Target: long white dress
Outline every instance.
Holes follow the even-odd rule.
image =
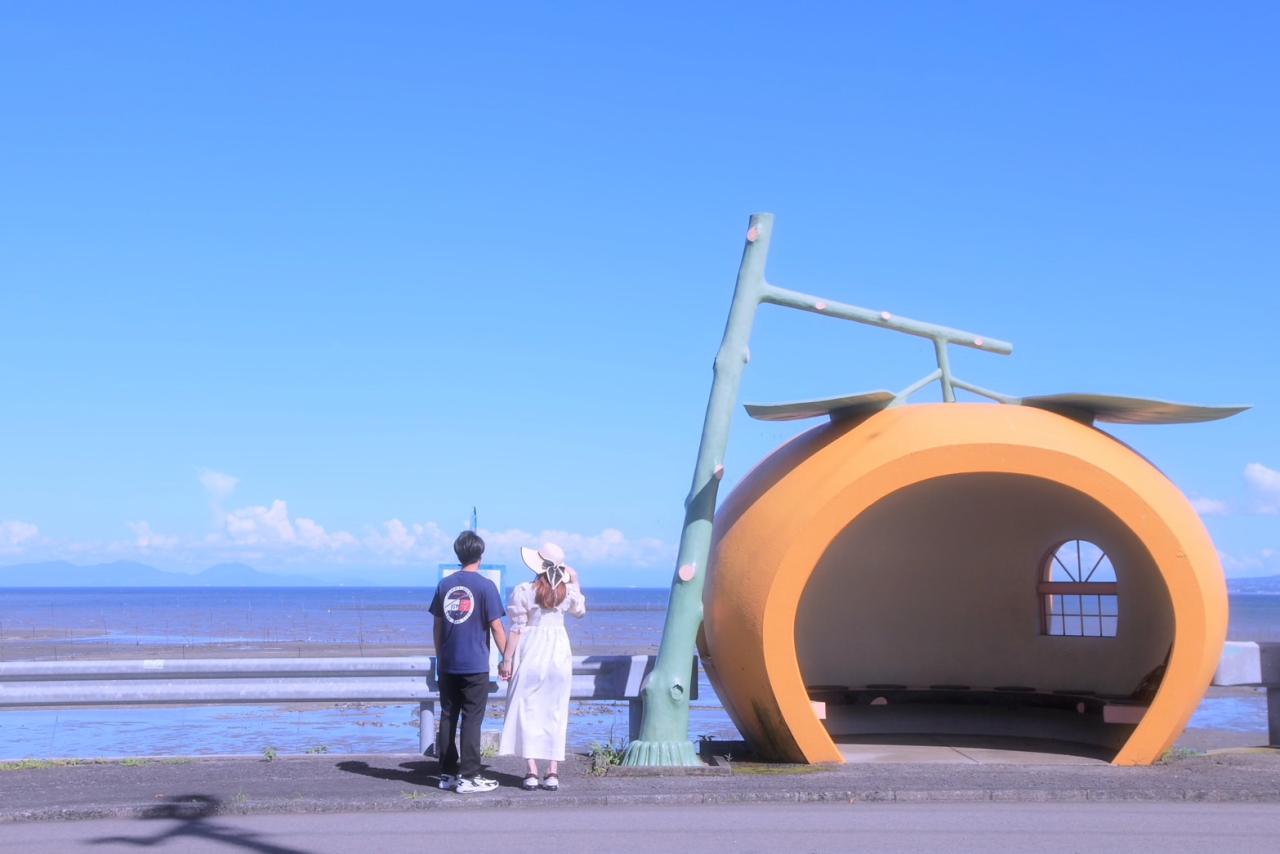
[[[568,583],[565,599],[555,609],[544,609],[536,603],[533,583],[522,583],[513,590],[507,609],[511,631],[521,633],[507,693],[507,708],[500,743],[499,754],[519,756],[528,759],[563,761],[572,681],[572,651],[564,623],[565,613],[581,618],[586,612],[586,601],[577,584]]]

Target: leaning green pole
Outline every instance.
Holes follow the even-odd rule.
[[[723,475],[723,459],[742,375],[749,358],[748,344],[756,311],[766,292],[764,273],[773,222],[772,214],[752,214],[724,336],[714,362],[712,383],[690,492],[685,501],[685,516],[660,649],[654,667],[642,691],[644,711],[639,739],[629,744],[623,764],[634,766],[684,766],[701,764],[688,736],[689,684],[697,634],[702,620],[702,596],[710,550],[719,483]]]

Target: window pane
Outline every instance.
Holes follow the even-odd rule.
[[[1086,615],[1099,615],[1100,602],[1099,601],[1101,597],[1097,596],[1082,596],[1083,613]]]
[[[1064,616],[1065,624],[1065,629],[1064,634],[1071,636],[1081,636],[1083,633],[1082,624],[1082,620],[1080,616]]]
[[[1103,615],[1110,616],[1114,616],[1118,615],[1118,597],[1114,595],[1101,596],[1101,611]]]
[[[1091,637],[1098,637],[1102,636],[1100,617],[1096,616],[1087,616],[1083,618],[1083,635]]]
[[[1061,582],[1072,582],[1081,580],[1079,573],[1079,561],[1076,550],[1077,542],[1073,540],[1062,544],[1050,558],[1047,580]]]
[[[1062,609],[1062,613],[1070,615],[1079,615],[1081,612],[1081,597],[1078,595],[1061,596],[1063,602]]]
[[[1117,617],[1111,616],[1105,616],[1101,618],[1102,637],[1117,637]]]
[[[1109,559],[1097,545],[1087,541],[1079,541],[1080,581],[1114,581],[1114,572]]]
[[[1047,622],[1049,635],[1060,636],[1064,634],[1064,630],[1063,617],[1054,615],[1050,617]]]

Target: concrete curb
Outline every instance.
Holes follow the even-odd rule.
[[[1135,789],[1112,791],[1093,789],[1046,790],[1042,789],[816,790],[704,793],[575,795],[540,798],[498,796],[363,801],[288,799],[222,804],[211,810],[196,804],[188,815],[179,804],[124,804],[0,811],[0,823],[105,819],[170,819],[194,821],[229,815],[298,814],[362,812],[407,812],[423,810],[543,809],[547,808],[754,804],[759,803],[907,804],[942,803],[1151,802],[1280,803],[1280,791],[1192,789]]]

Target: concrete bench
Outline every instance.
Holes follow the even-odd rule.
[[[1148,704],[1129,695],[1109,695],[1081,689],[1043,690],[1025,686],[978,687],[958,684],[915,686],[885,683],[860,686],[810,686],[808,690],[810,702],[819,720],[826,719],[829,705],[886,705],[919,704],[970,706],[1032,707],[1098,715],[1104,723],[1133,725],[1139,722]]]
[[[123,705],[260,704],[291,702],[327,702],[418,703],[420,711],[419,748],[427,754],[435,742],[435,711],[439,696],[434,657],[414,657],[279,659],[173,659],[0,663],[0,708],[115,706]],[[629,737],[637,738],[643,709],[640,691],[655,662],[655,656],[577,656],[573,662],[572,699],[629,702]],[[490,686],[491,698],[504,698],[507,684],[494,678]],[[691,699],[697,699],[697,658],[692,663]]]
[[[892,684],[859,686],[817,685],[808,687],[810,701],[819,719],[826,719],[828,706],[881,701],[889,703],[988,703],[1019,699],[1027,705],[1046,706],[1068,705],[1092,712],[1100,712],[1104,723],[1137,724],[1146,712],[1148,703],[1136,698],[1101,694],[1080,690],[1059,690],[1047,692],[1019,686],[979,688],[963,685],[935,685],[920,687]],[[1280,746],[1280,642],[1227,642],[1224,647],[1212,684],[1221,687],[1261,687],[1266,689],[1269,746]]]

